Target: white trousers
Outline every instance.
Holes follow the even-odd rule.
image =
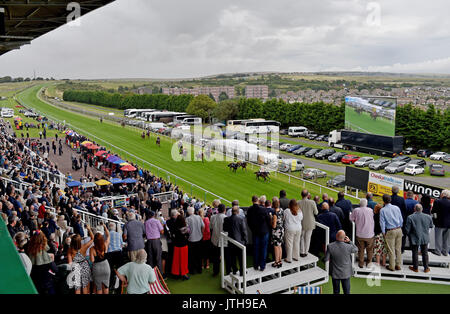
[[[313,230],[302,230],[301,235],[301,240],[300,245],[301,249],[301,254],[308,254],[310,246],[311,238]]]
[[[292,261],[293,258],[298,260],[300,257],[299,252],[300,254],[300,245],[301,231],[290,231],[286,230],[285,233],[285,242],[286,256],[286,260],[291,261]]]

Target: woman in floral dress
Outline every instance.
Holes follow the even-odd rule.
[[[90,241],[84,244],[81,244],[81,236],[77,234],[72,236],[71,240],[70,247],[68,254],[68,262],[72,267],[72,271],[69,275],[67,281],[69,288],[75,288],[75,294],[89,294],[90,288],[89,286],[92,279],[91,271],[89,263],[87,259],[86,260],[87,251],[92,244],[94,239],[93,232],[88,224],[87,229],[89,233]]]
[[[272,266],[278,268],[282,266],[281,257],[282,259],[282,247],[281,247],[283,240],[284,236],[283,217],[283,209],[280,208],[280,200],[275,196],[272,200],[272,206],[274,213],[272,216],[272,242],[274,249],[274,254],[275,260]]]

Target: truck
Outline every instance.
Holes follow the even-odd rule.
[[[397,155],[402,154],[404,140],[402,136],[388,136],[364,133],[345,130],[334,130],[329,133],[328,145],[332,147],[362,152],[376,155],[392,157]]]

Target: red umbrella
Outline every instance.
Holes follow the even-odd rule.
[[[105,154],[107,154],[107,152],[103,150],[98,151],[95,155],[95,156],[99,157]]]
[[[87,148],[91,150],[99,149],[100,147],[94,144],[87,147]]]
[[[138,169],[131,165],[127,165],[122,167],[121,166],[120,170],[124,171],[128,171],[130,172],[135,171]]]

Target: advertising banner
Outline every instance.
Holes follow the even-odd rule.
[[[431,186],[407,180],[405,180],[404,183],[404,192],[411,191],[413,191],[417,198],[418,195],[424,195],[424,194],[428,195],[433,199],[439,198],[441,194],[443,189],[436,187]]]
[[[372,192],[375,196],[376,195],[382,196],[384,194],[392,195],[392,186],[397,186],[400,188],[399,195],[403,195],[404,179],[399,178],[378,173],[374,172],[370,172],[368,184],[367,189],[368,192]]]

